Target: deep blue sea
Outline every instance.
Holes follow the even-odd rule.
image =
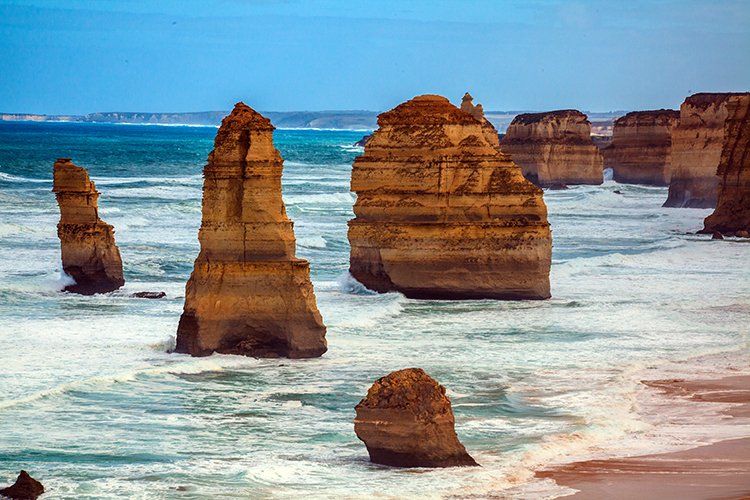
[[[50,498],[352,498],[551,498],[565,491],[533,477],[534,469],[577,459],[676,449],[741,433],[731,422],[715,419],[716,406],[666,404],[640,380],[692,375],[711,376],[747,371],[750,316],[750,241],[712,241],[694,234],[711,210],[661,208],[667,189],[607,183],[544,193],[553,230],[552,300],[528,302],[471,301],[449,302],[408,300],[399,294],[370,294],[348,276],[347,224],[355,197],[349,190],[351,162],[363,150],[352,146],[365,132],[277,129],[274,140],[284,159],[283,192],[289,217],[294,221],[299,257],[309,259],[317,301],[328,330],[329,351],[319,360],[266,360],[220,355],[198,358],[169,353],[184,302],[184,287],[197,255],[201,207],[202,168],[213,143],[216,128],[45,123],[0,123],[0,482],[9,483],[22,468],[45,483]],[[457,434],[482,468],[398,470],[369,464],[366,449],[353,432],[354,407],[374,380],[395,369],[420,366],[447,387],[455,412]],[[89,171],[100,192],[100,216],[114,227],[124,263],[126,286],[115,293],[86,297],[62,292],[57,206],[52,192],[52,164],[57,157],[69,157]],[[144,300],[129,297],[136,291],[166,291],[167,300]]]

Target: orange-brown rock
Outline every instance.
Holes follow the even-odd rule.
[[[704,232],[734,233],[744,237],[750,230],[750,94],[732,97],[726,101],[727,117],[725,124],[724,142],[717,174],[719,179],[718,203],[714,213],[705,219]]]
[[[679,123],[673,128],[672,139],[672,164],[668,198],[663,207],[712,208],[716,205],[718,192],[719,178],[716,174],[724,142],[725,121],[728,115],[726,104],[730,97],[744,94],[732,93],[698,93],[687,98],[681,106]]]
[[[554,184],[601,184],[603,180],[603,157],[593,142],[591,136],[591,124],[585,114],[575,110],[561,110],[548,112],[520,114],[513,119],[500,143],[501,151],[511,155],[512,160],[522,168],[524,175],[538,185],[547,186]]]
[[[485,139],[494,147],[499,148],[499,135],[493,125],[485,118],[482,104],[473,105],[473,98],[467,91],[462,99],[460,109],[465,112],[471,115],[481,123]]]
[[[119,250],[115,243],[113,226],[107,224],[100,219],[98,213],[98,198],[100,194],[84,168],[74,165],[69,157],[56,160],[53,169],[53,188],[61,213],[58,231],[61,247],[63,270],[75,280],[75,284],[65,287],[66,291],[88,295],[113,291],[124,285],[122,262]]]
[[[614,122],[612,143],[602,151],[605,159],[605,167],[613,169],[613,178],[618,182],[625,183],[664,186],[670,185],[671,139],[672,129],[679,118],[679,111],[662,109],[651,111],[638,111],[629,113]]]
[[[412,298],[454,299],[543,299],[549,297],[549,276],[551,253],[551,237],[542,191],[524,178],[519,168],[488,139],[483,122],[454,106],[445,97],[426,95],[414,98],[379,116],[379,127],[367,143],[364,154],[354,160],[351,187],[358,197],[354,206],[355,218],[349,222],[350,272],[360,283],[377,292],[398,291]]]
[[[184,310],[178,327],[176,351],[200,356],[215,352],[263,357],[283,356],[295,358],[320,356],[326,351],[325,328],[316,304],[307,261],[295,257],[296,244],[292,223],[287,216],[282,198],[281,183],[283,160],[273,144],[273,127],[269,120],[242,103],[238,103],[219,128],[213,150],[204,169],[203,212],[199,237],[201,249],[192,274],[187,284]]]
[[[446,390],[420,368],[411,368],[394,372],[376,381],[369,390],[367,396],[356,406],[355,433],[365,444],[372,462],[397,467],[433,467],[474,466],[478,465],[458,439],[454,426],[455,422],[450,401],[445,394]]]

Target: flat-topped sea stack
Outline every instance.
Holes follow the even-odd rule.
[[[726,101],[727,117],[725,124],[724,143],[717,173],[719,180],[718,203],[714,213],[705,219],[704,232],[734,233],[746,237],[750,236],[750,95],[733,96]]]
[[[718,192],[719,178],[716,174],[721,157],[725,131],[724,125],[728,115],[726,104],[730,97],[738,95],[749,95],[746,93],[699,93],[688,97],[681,106],[679,123],[673,128],[672,139],[671,177],[668,198],[663,207],[708,208],[716,207]]]
[[[399,467],[435,467],[474,466],[478,465],[458,439],[454,426],[455,422],[450,401],[447,397],[445,388],[430,377],[421,368],[411,368],[394,372],[376,381],[369,390],[366,397],[356,406],[355,433],[365,444],[373,463]]]
[[[356,217],[349,222],[350,273],[368,288],[380,292],[398,291],[412,298],[436,299],[544,299],[550,296],[549,276],[551,255],[551,235],[542,191],[524,178],[519,167],[497,149],[487,135],[487,124],[454,106],[444,97],[424,94],[378,116],[379,127],[368,142],[363,155],[355,158],[350,188],[358,194],[354,209]]]
[[[520,114],[513,119],[500,143],[501,150],[510,155],[513,161],[521,167],[524,175],[537,185],[544,187],[563,184],[571,185],[578,184],[598,185],[603,183],[603,158],[591,137],[591,124],[585,114],[576,110],[560,110],[548,112]]]
[[[75,280],[75,284],[65,287],[66,291],[87,295],[110,292],[122,287],[124,283],[122,262],[119,250],[115,243],[113,227],[100,219],[98,213],[98,200],[99,194],[85,169],[76,165],[68,158],[60,158],[53,165],[53,189],[60,209],[61,217],[58,226],[58,234],[61,244],[62,263],[64,272]]]
[[[184,310],[178,327],[176,351],[197,356],[209,355],[214,352],[262,357],[283,357],[297,358],[321,356],[326,350],[325,329],[316,304],[307,261],[295,257],[296,244],[292,223],[287,216],[282,198],[281,183],[283,160],[273,144],[273,127],[269,120],[242,103],[238,103],[219,128],[204,174],[202,225],[199,234],[201,249],[187,286]]]
[[[615,181],[622,183],[663,186],[669,186],[670,177],[672,129],[679,119],[679,111],[662,109],[660,110],[631,112],[617,119],[614,123],[612,143],[603,150],[605,168],[613,168],[613,177]]]

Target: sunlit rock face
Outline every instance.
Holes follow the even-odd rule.
[[[100,219],[98,213],[98,200],[99,194],[86,169],[76,165],[68,158],[60,158],[53,165],[53,189],[60,209],[61,217],[58,226],[58,234],[61,244],[63,270],[75,280],[75,284],[65,287],[66,291],[88,295],[113,291],[123,286],[124,282],[122,262],[119,250],[115,243],[113,227]]]
[[[376,381],[368,391],[367,396],[356,406],[355,433],[364,442],[373,463],[399,467],[445,467],[478,465],[460,442],[455,431],[455,421],[450,401],[447,397],[445,388],[430,377],[421,368],[410,368],[394,372]]]
[[[513,119],[500,143],[501,150],[510,155],[513,161],[521,167],[524,175],[534,183],[544,187],[555,185],[591,184],[595,185],[603,183],[603,157],[593,142],[591,136],[591,124],[585,114],[575,110],[561,110],[548,112],[520,114]]]
[[[673,129],[672,137],[671,176],[668,198],[663,207],[712,208],[716,206],[720,178],[716,175],[725,138],[725,122],[728,116],[727,102],[732,96],[749,94],[725,93],[700,93],[688,97],[681,106],[679,122]]]
[[[712,233],[717,231],[724,233],[734,233],[746,237],[750,236],[750,95],[733,96],[726,101],[727,118],[725,122],[724,141],[717,174],[719,179],[718,202],[716,209],[705,221],[704,232]]]
[[[368,288],[379,292],[398,291],[412,298],[450,299],[542,299],[550,297],[549,278],[551,251],[551,235],[542,191],[524,178],[519,167],[488,138],[487,124],[453,105],[443,96],[425,95],[414,98],[379,116],[379,127],[368,141],[363,155],[356,158],[353,166],[351,189],[358,194],[354,209],[356,218],[349,222],[350,273]]]
[[[199,236],[201,250],[186,288],[185,308],[178,326],[176,351],[200,356],[215,352],[262,357],[282,356],[296,358],[321,356],[326,350],[325,329],[316,304],[307,261],[296,258],[293,224],[287,216],[281,193],[282,158],[273,143],[273,127],[269,120],[242,103],[238,103],[223,121],[204,170],[203,213]]]
[[[669,185],[670,178],[672,130],[679,118],[679,111],[662,109],[651,111],[638,111],[629,113],[615,120],[611,144],[602,151],[605,159],[605,167],[613,169],[614,180],[623,183],[663,186]]]

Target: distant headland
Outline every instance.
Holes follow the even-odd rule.
[[[0,113],[0,122],[57,122],[134,124],[218,126],[229,111],[202,111],[198,112],[98,112],[81,115],[54,115],[23,113]],[[352,110],[333,110],[329,111],[313,111],[263,112],[277,128],[363,130],[374,130],[377,126],[377,117],[380,111]],[[598,112],[587,112],[592,125],[592,134],[611,135],[613,120],[627,113],[625,111]],[[516,115],[527,112],[519,109],[519,111],[486,111],[485,116],[502,134]]]

